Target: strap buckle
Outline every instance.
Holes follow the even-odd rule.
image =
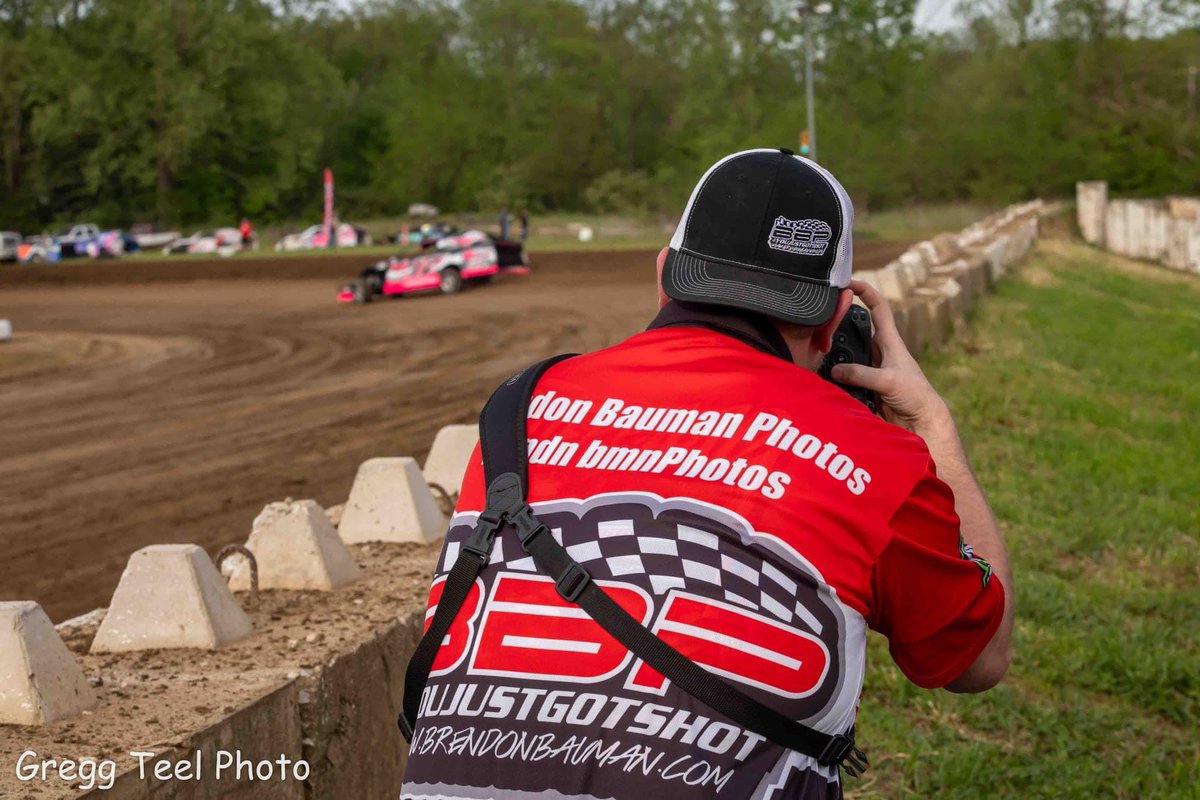
[[[480,515],[473,533],[463,546],[463,552],[472,554],[483,564],[487,564],[490,559],[496,535],[505,522],[505,513],[491,509],[485,509]]]
[[[530,542],[539,535],[548,532],[548,528],[535,516],[531,507],[526,503],[508,515],[508,521],[515,529],[523,548],[528,552]]]
[[[832,737],[818,758],[818,763],[824,766],[839,766],[851,777],[859,777],[869,767],[869,761],[866,754],[856,746],[854,738],[845,734],[839,734]]]
[[[577,562],[572,562],[557,578],[555,582],[556,589],[563,598],[570,602],[575,602],[590,582],[591,578],[590,573]]]

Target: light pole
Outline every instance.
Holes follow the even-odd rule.
[[[814,100],[813,57],[810,29],[810,19],[814,14],[823,15],[832,13],[832,4],[828,2],[818,3],[814,5],[805,2],[798,5],[794,12],[794,16],[803,22],[803,29],[805,56],[805,85],[807,120],[807,127],[810,143],[810,156],[812,160],[817,161],[817,137]]]

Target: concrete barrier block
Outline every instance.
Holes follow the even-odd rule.
[[[115,652],[170,648],[215,649],[250,635],[252,625],[204,550],[194,544],[149,546],[132,554],[113,597],[109,610],[92,643],[91,652]]]
[[[925,265],[930,266],[936,264],[941,263],[939,252],[932,241],[923,241],[914,246],[914,250],[923,258]]]
[[[961,257],[964,251],[959,243],[958,236],[951,234],[939,234],[930,241],[936,255],[936,259],[934,263],[943,264],[953,261]]]
[[[31,601],[0,602],[0,724],[25,725],[41,725],[73,716],[97,706],[95,695],[75,660],[39,604]]]
[[[1200,272],[1200,219],[1172,218],[1169,229],[1168,246],[1165,263],[1175,269],[1193,272]]]
[[[964,257],[967,265],[967,273],[971,275],[971,280],[980,282],[984,292],[991,287],[991,274],[987,257],[982,248],[971,248]]]
[[[927,293],[945,298],[945,303],[947,310],[948,319],[952,320],[963,317],[966,310],[966,294],[957,280],[952,277],[933,278],[928,287],[918,291],[922,293]]]
[[[959,287],[962,296],[960,302],[964,311],[973,305],[975,300],[986,290],[986,281],[981,272],[972,270],[967,259],[959,258],[945,265],[934,268],[931,272],[933,277],[940,280],[953,279]]]
[[[961,282],[956,278],[950,278],[942,282],[938,287],[939,291],[950,298],[949,304],[952,317],[956,320],[964,319],[973,302],[973,297],[967,293]]]
[[[910,249],[901,255],[898,260],[902,271],[906,273],[910,286],[915,287],[924,284],[927,278],[928,266],[923,255],[914,249]]]
[[[1126,213],[1128,206],[1128,201],[1115,201],[1107,203],[1104,222],[1105,238],[1103,244],[1111,251],[1118,254],[1128,255],[1129,251],[1126,218]]]
[[[963,265],[956,278],[973,301],[986,293],[989,287],[986,260],[976,256],[968,256],[958,261]]]
[[[1108,215],[1109,193],[1109,185],[1104,181],[1080,181],[1075,186],[1075,215],[1079,223],[1079,230],[1087,243],[1103,247],[1105,239],[1105,219]]]
[[[1185,253],[1183,261],[1187,270],[1193,272],[1200,273],[1200,221],[1193,221],[1187,234],[1187,240]]]
[[[979,223],[975,223],[964,229],[957,237],[957,241],[960,247],[964,249],[977,247],[983,244],[990,236],[990,229]]]
[[[900,304],[891,304],[891,308],[895,322],[897,330],[902,340],[908,345],[910,341],[909,326],[911,315],[906,305]]]
[[[447,493],[454,494],[458,493],[471,456],[479,440],[478,424],[459,424],[445,426],[439,430],[435,437],[423,469],[423,474],[427,482],[441,486]]]
[[[446,520],[414,459],[406,457],[369,459],[359,467],[338,531],[345,543],[359,543],[373,541],[411,542],[430,542],[444,536]]]
[[[1169,247],[1170,233],[1172,218],[1165,203],[1156,201],[1150,201],[1144,204],[1145,244],[1145,257],[1152,260],[1161,261],[1166,258]]]
[[[1167,228],[1170,217],[1165,203],[1151,200],[1112,201],[1109,206],[1111,212],[1107,220],[1108,224],[1115,225],[1116,229],[1110,233],[1110,249],[1128,257],[1150,260],[1160,260],[1166,255],[1168,234]]]
[[[902,271],[898,262],[892,261],[882,269],[875,272],[879,285],[879,289],[890,303],[901,303],[905,300],[912,288],[906,281],[906,276]]]
[[[1014,260],[1019,260],[1025,256],[1031,250],[1035,243],[1039,234],[1040,225],[1038,217],[1031,217],[1023,221],[1017,228],[1015,233],[1017,249],[1014,255]]]
[[[922,352],[931,347],[940,347],[946,340],[952,324],[951,305],[951,298],[938,289],[922,288],[917,291],[918,305],[925,307],[928,324],[922,339]]]
[[[989,281],[993,283],[1005,274],[1011,259],[1011,236],[1007,234],[1000,234],[984,247],[984,254],[987,259]]]
[[[266,589],[307,590],[329,591],[360,578],[360,570],[321,506],[311,499],[295,502],[279,502],[268,504],[255,519],[246,546],[254,555],[258,566],[259,588]],[[229,584],[234,591],[247,591],[250,587],[249,566],[244,559],[237,559],[234,564]]]
[[[1200,198],[1172,196],[1166,198],[1169,215],[1174,219],[1179,220],[1200,220]]]
[[[902,337],[911,353],[918,357],[925,351],[931,340],[934,323],[932,307],[922,299],[914,296],[913,300],[906,309],[906,325]]]
[[[1193,223],[1190,231],[1188,235],[1188,242],[1186,246],[1185,267],[1190,272],[1200,273],[1200,223]]]

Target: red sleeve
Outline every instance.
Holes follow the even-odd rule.
[[[941,687],[958,677],[973,663],[991,639],[1004,613],[1004,588],[991,574],[991,567],[963,544],[952,489],[937,477],[931,460],[926,472],[891,519],[891,539],[876,561],[874,576],[875,599],[872,626],[888,638],[891,655],[909,680],[924,688]]]

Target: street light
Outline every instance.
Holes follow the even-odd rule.
[[[813,59],[810,32],[810,18],[814,15],[826,15],[831,13],[833,9],[831,2],[822,2],[814,4],[803,2],[795,7],[793,17],[803,22],[803,26],[805,57],[805,84],[807,119],[807,125],[811,146],[811,159],[817,161],[817,136],[814,107],[813,86]]]

